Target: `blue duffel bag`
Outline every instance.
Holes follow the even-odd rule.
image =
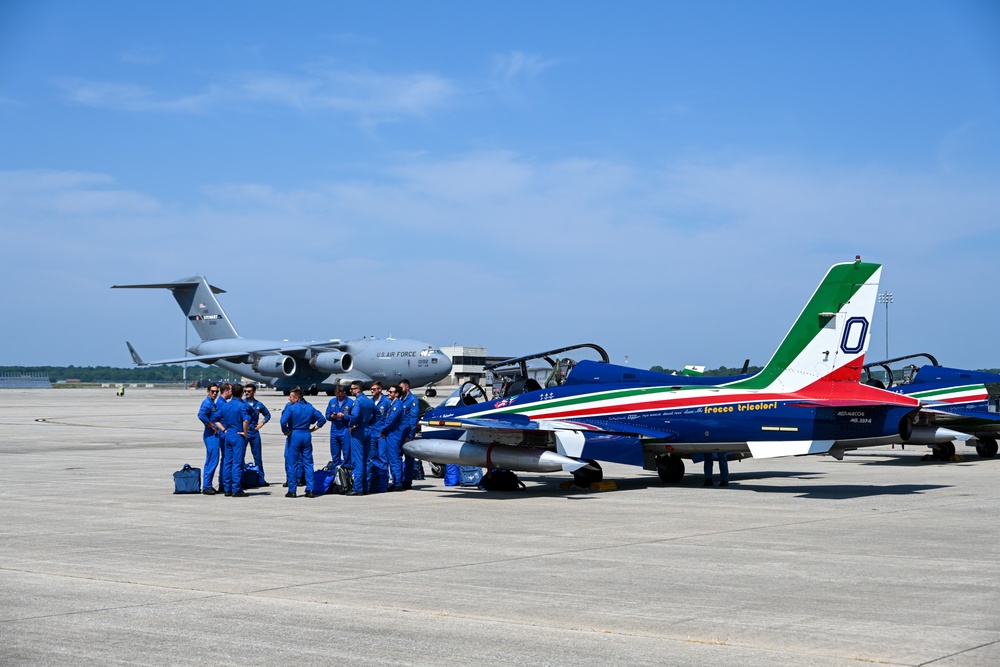
[[[481,468],[474,466],[468,466],[462,465],[460,468],[460,486],[467,486],[478,487],[483,476]]]
[[[241,488],[246,489],[252,489],[260,487],[262,483],[262,478],[260,471],[254,463],[244,465],[244,468],[241,479]]]
[[[324,495],[329,492],[335,481],[339,466],[334,465],[331,461],[325,468],[314,471],[314,477],[312,493],[316,497]]]
[[[184,464],[183,468],[173,474],[175,485],[175,494],[180,494],[201,493],[201,470],[198,468],[193,468],[188,464]]]

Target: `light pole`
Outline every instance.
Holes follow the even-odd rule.
[[[889,360],[889,330],[888,307],[893,301],[893,294],[888,292],[884,292],[878,295],[878,302],[885,304],[885,359]]]

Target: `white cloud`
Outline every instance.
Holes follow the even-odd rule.
[[[246,296],[247,330],[255,335],[403,335],[486,344],[513,353],[580,340],[596,340],[641,365],[699,363],[737,365],[747,356],[760,363],[770,354],[828,265],[861,255],[887,265],[883,284],[896,294],[897,305],[928,318],[924,325],[895,329],[893,346],[937,350],[955,331],[933,326],[937,304],[949,303],[949,312],[976,312],[977,326],[961,329],[970,350],[986,350],[1000,318],[981,302],[999,244],[1000,177],[965,178],[949,173],[818,168],[777,159],[675,162],[656,172],[617,162],[596,160],[539,161],[504,151],[437,159],[413,158],[365,181],[338,181],[285,189],[264,182],[209,185],[184,205],[165,206],[150,194],[121,189],[109,174],[33,171],[0,172],[0,218],[12,222],[0,230],[0,241],[18,253],[4,268],[10,280],[26,262],[91,267],[110,281],[166,279],[193,272],[212,272],[237,237],[242,241],[234,261],[264,262],[284,276],[312,278],[313,288],[289,292],[266,281]],[[375,297],[358,303],[347,324],[339,312],[316,311],[303,331],[278,331],[269,310],[258,314],[253,301],[281,302],[287,312],[312,312],[316,294],[327,294],[331,277],[361,279]],[[35,284],[43,302],[59,298],[59,285]],[[957,354],[946,363],[980,367],[996,361],[963,359]]]
[[[170,96],[156,91],[148,87],[135,84],[98,81],[81,78],[62,78],[54,82],[61,88],[71,102],[86,106],[119,111],[140,112],[191,113],[203,112],[217,104],[225,97],[225,91],[213,86],[200,93],[184,95]]]
[[[525,82],[533,82],[547,69],[555,65],[559,61],[552,59],[546,59],[539,55],[525,53],[516,49],[507,53],[494,55],[492,59],[492,79],[496,87],[507,88]]]
[[[201,92],[173,95],[134,83],[98,81],[78,77],[58,79],[56,83],[71,102],[97,108],[135,112],[195,113],[250,103],[275,104],[299,110],[329,110],[355,114],[365,119],[390,120],[396,117],[420,115],[447,104],[457,91],[455,85],[443,77],[429,73],[416,73],[396,75],[332,67],[328,67],[305,75],[292,75],[280,73],[247,73],[208,85]]]

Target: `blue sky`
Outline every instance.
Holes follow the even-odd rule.
[[[895,296],[889,311],[889,354],[931,351],[947,366],[1000,367],[997,267],[1000,247],[1000,6],[992,2],[580,2],[307,2],[64,2],[0,1],[0,235],[4,250],[0,365],[130,365],[125,338],[150,360],[181,354],[184,320],[168,293],[109,290],[111,284],[165,281],[199,273],[227,291],[220,299],[242,335],[295,339],[394,336],[489,347],[491,354],[520,354],[588,340],[605,346],[615,361],[641,366],[730,365],[766,362],[830,264],[861,257],[885,264],[882,286]],[[885,312],[878,309],[869,358],[885,356]]]

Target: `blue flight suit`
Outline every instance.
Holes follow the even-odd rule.
[[[215,421],[216,405],[211,396],[206,396],[202,402],[198,412],[198,418],[205,426],[203,433],[203,439],[206,449],[206,456],[203,473],[203,481],[202,490],[213,487],[213,478],[218,467],[220,454],[220,438],[211,423]],[[220,483],[222,476],[220,471]]]
[[[258,400],[254,399],[245,401],[251,410],[252,418],[249,424],[248,441],[254,461],[260,473],[262,483],[266,484],[266,480],[262,460],[262,444],[260,435],[257,424],[261,415],[265,418],[262,426],[268,422],[271,418],[270,411]]]
[[[331,461],[338,466],[343,464],[350,467],[351,438],[349,429],[350,421],[350,413],[354,402],[352,398],[345,396],[344,400],[340,401],[335,397],[329,401],[326,411],[326,418],[330,423],[330,441]],[[334,418],[333,414],[344,413],[344,418]]]
[[[391,475],[391,486],[400,489],[402,485],[402,455],[401,451],[403,410],[402,403],[398,397],[391,401],[382,431],[384,435],[383,440],[386,444],[389,471]]]
[[[400,398],[403,408],[401,445],[415,436],[417,423],[419,418],[419,401],[412,391],[408,391],[405,397]],[[415,459],[406,453],[404,460],[401,488],[411,488],[413,477],[413,471]]]
[[[390,402],[387,396],[381,393],[377,401],[373,399],[374,409],[373,421],[368,432],[372,452],[371,456],[370,483],[372,493],[378,493],[386,491],[388,484],[388,454],[386,440],[380,436],[388,413]]]
[[[249,422],[251,415],[251,410],[244,400],[235,397],[219,406],[216,420],[225,428],[222,437],[225,444],[225,458],[222,471],[222,485],[225,493],[237,493],[241,491],[242,474],[247,442],[244,432],[244,422]]]
[[[350,415],[351,453],[351,458],[353,482],[353,491],[359,494],[367,492],[369,487],[369,472],[371,453],[371,448],[368,436],[368,431],[374,416],[374,402],[363,393],[359,393],[354,400]]]
[[[289,437],[286,452],[286,473],[288,481],[288,492],[295,494],[299,477],[304,475],[306,492],[313,492],[314,474],[314,462],[310,427],[315,423],[319,429],[327,422],[324,416],[310,404],[302,400],[286,406],[282,413],[280,422],[283,433]]]
[[[719,460],[720,479],[721,483],[728,486],[729,478],[728,458],[726,453],[710,453],[705,454],[703,470],[704,470],[705,486],[712,486],[713,460]]]

